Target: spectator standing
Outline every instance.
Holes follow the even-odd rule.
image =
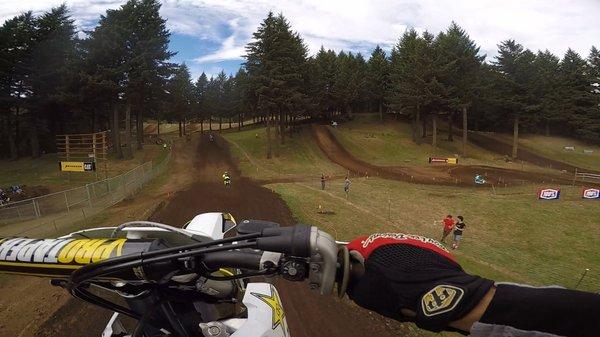
[[[346,198],[348,197],[350,184],[351,184],[351,181],[350,181],[348,176],[346,176],[344,183],[344,190]]]
[[[445,244],[445,240],[447,236],[451,233],[455,223],[452,217],[452,215],[447,215],[443,220],[443,232],[442,237],[440,241]]]
[[[459,214],[457,223],[455,224],[453,236],[454,236],[453,241],[452,247],[453,249],[457,249],[458,248],[464,231],[466,227],[466,225],[464,222],[464,218],[460,215]]]
[[[321,189],[324,190],[325,188],[325,181],[326,179],[324,174],[323,172],[320,179],[321,183]]]

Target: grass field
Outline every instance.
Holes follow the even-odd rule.
[[[314,178],[316,182],[322,173],[332,176],[345,174],[343,168],[328,161],[321,151],[310,137],[310,130],[304,129],[299,134],[295,134],[293,138],[286,138],[284,145],[274,141],[271,160],[266,158],[266,128],[257,128],[244,131],[224,134],[224,136],[231,144],[230,148],[232,152],[238,159],[243,173],[258,179],[265,180],[299,178]]]
[[[47,154],[35,159],[29,158],[22,158],[16,161],[10,161],[4,160],[0,161],[0,188],[5,188],[12,185],[42,186],[46,188],[51,192],[73,187],[77,187],[87,183],[117,175],[133,168],[143,163],[151,160],[156,163],[161,161],[167,153],[158,145],[145,145],[143,151],[134,151],[134,155],[132,159],[126,160],[119,160],[109,157],[106,167],[103,163],[98,163],[97,170],[98,178],[94,172],[78,172],[68,173],[59,171],[58,163],[60,158],[55,154]]]
[[[273,184],[269,186],[284,198],[300,221],[318,225],[335,235],[337,239],[348,240],[358,235],[376,232],[402,232],[422,235],[438,239],[441,233],[441,224],[437,223],[447,213],[464,216],[468,225],[461,248],[456,253],[460,261],[472,272],[496,279],[537,284],[558,284],[573,288],[585,268],[592,268],[579,288],[595,291],[600,291],[600,270],[595,270],[600,263],[600,253],[596,250],[600,243],[600,230],[597,219],[600,215],[600,208],[597,202],[578,199],[578,188],[562,187],[565,199],[557,202],[543,202],[536,199],[534,186],[502,189],[494,196],[490,190],[472,189],[455,189],[444,187],[414,185],[400,182],[361,178],[353,180],[350,197],[346,199],[343,194],[341,181],[332,182],[326,191],[320,191],[316,183]],[[336,213],[327,215],[317,213],[319,204],[323,209]]]
[[[548,158],[565,162],[572,165],[593,170],[600,171],[600,145],[593,145],[573,139],[558,136],[548,137],[540,135],[532,135],[522,135],[519,140],[519,145],[526,149],[534,152]],[[512,136],[507,134],[495,134],[495,137],[507,143],[512,143]],[[574,147],[575,151],[565,150],[565,147]],[[591,153],[584,153],[584,149],[594,151]]]
[[[371,178],[353,179],[350,198],[344,199],[341,180],[329,182],[326,190],[321,192],[318,180],[271,184],[267,186],[279,193],[290,206],[298,220],[320,226],[342,240],[347,240],[358,235],[378,231],[399,231],[439,238],[442,226],[436,222],[448,213],[464,216],[468,225],[463,244],[456,254],[467,270],[495,279],[538,284],[559,284],[569,287],[575,286],[584,269],[592,268],[578,288],[600,292],[600,270],[596,270],[600,262],[600,253],[596,250],[600,243],[600,228],[597,221],[600,216],[600,203],[593,201],[581,201],[578,187],[562,186],[562,200],[553,202],[538,201],[535,196],[536,186],[529,185],[499,189],[495,193],[489,189],[426,186]],[[236,142],[234,153],[240,158],[245,173],[263,180],[265,176],[259,168],[258,175],[249,163],[256,162],[274,172],[299,172],[324,165],[322,155],[316,153],[311,138],[294,140],[303,147],[281,147],[279,157],[269,161],[264,159],[262,143],[251,134],[238,133],[226,136]],[[320,204],[323,209],[336,213],[327,215],[316,213]],[[307,152],[319,160],[307,160],[303,154]]]

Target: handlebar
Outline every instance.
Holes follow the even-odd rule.
[[[207,270],[213,271],[222,268],[247,269],[248,270],[259,270],[263,269],[261,264],[263,254],[255,251],[223,251],[205,254],[202,260],[202,263]]]
[[[331,294],[335,282],[338,246],[331,236],[315,227],[304,225],[298,225],[293,227],[273,228],[265,228],[259,232],[207,242],[202,242],[176,247],[167,247],[161,239],[145,240],[136,240],[121,238],[97,239],[80,239],[68,238],[40,240],[23,238],[0,238],[0,272],[8,272],[47,276],[64,279],[69,277],[68,288],[73,289],[84,283],[107,279],[128,281],[160,282],[179,273],[209,273],[220,268],[234,268],[282,275],[287,279],[296,281],[309,279],[311,289],[317,290],[322,294]]]

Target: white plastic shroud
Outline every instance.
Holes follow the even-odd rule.
[[[290,335],[285,314],[281,300],[275,287],[268,283],[248,283],[243,301],[248,311],[248,317],[244,323],[230,337],[289,337]]]

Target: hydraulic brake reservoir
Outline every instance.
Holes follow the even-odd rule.
[[[71,238],[53,239],[34,239],[19,237],[13,238],[0,238],[0,273],[10,273],[59,278],[68,278],[73,271],[85,265],[121,256],[143,253],[166,247],[160,239],[148,240],[136,240],[120,238],[75,239]],[[115,275],[110,275],[110,279],[120,279],[124,280],[143,279],[143,270],[138,270],[134,268]]]

